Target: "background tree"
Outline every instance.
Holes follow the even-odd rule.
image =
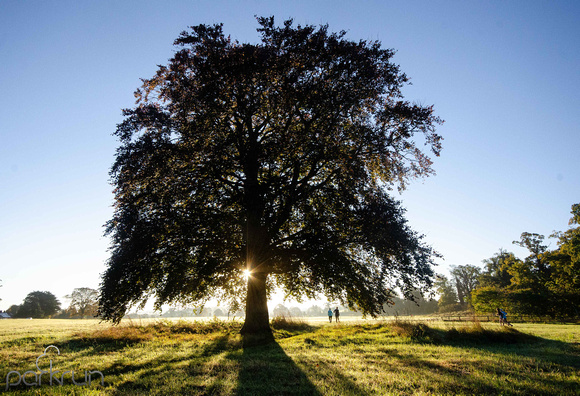
[[[289,310],[291,316],[294,317],[300,317],[304,316],[304,312],[298,307],[290,307]]]
[[[452,311],[457,309],[458,300],[456,290],[446,276],[438,274],[434,285],[436,291],[440,296],[438,301],[439,311],[442,312],[447,312]]]
[[[513,244],[526,248],[531,254],[530,259],[537,263],[541,262],[541,256],[547,249],[547,245],[544,245],[543,242],[545,238],[544,236],[536,233],[523,232],[520,237],[520,241],[513,241]],[[542,265],[538,264],[536,265],[539,269]]]
[[[277,285],[293,298],[321,294],[371,315],[378,315],[396,286],[409,298],[413,289],[427,289],[432,283],[433,252],[407,224],[400,204],[386,194],[393,186],[403,189],[409,180],[433,173],[430,159],[418,148],[421,142],[439,156],[441,137],[435,133],[435,125],[442,121],[433,114],[433,108],[403,101],[401,89],[409,80],[391,60],[395,52],[375,42],[346,40],[346,32],[329,33],[327,26],[294,26],[291,20],[276,28],[273,18],[259,18],[260,44],[240,43],[224,36],[221,25],[192,27],[174,42],[182,49],[136,92],[137,107],[124,111],[125,119],[115,134],[122,140],[111,173],[115,191],[116,211],[106,230],[112,237],[112,254],[101,283],[100,312],[103,318],[118,322],[129,307],[155,295],[157,308],[174,301],[201,303],[212,297],[245,303],[246,315],[242,333],[270,332],[267,303],[268,293]]]
[[[510,307],[506,303],[506,291],[494,286],[481,286],[472,291],[472,304],[476,312],[483,313],[491,313],[495,314],[497,308],[507,308],[510,312]]]
[[[60,303],[56,297],[51,292],[45,291],[35,291],[28,294],[19,308],[17,316],[20,317],[47,318],[56,314],[60,309]]]
[[[20,305],[13,304],[5,311],[7,312],[13,317],[20,317],[18,314],[19,308],[20,310]]]
[[[494,313],[497,307],[503,308],[513,313],[513,304],[509,303],[509,289],[512,285],[512,279],[515,273],[524,274],[520,271],[525,267],[525,263],[510,252],[501,249],[494,256],[483,261],[485,267],[479,278],[478,286],[472,293],[472,305],[477,312]]]
[[[414,291],[414,301],[396,296],[392,296],[392,303],[385,305],[384,310],[386,315],[393,315],[397,316],[402,315],[426,315],[436,313],[439,309],[437,300],[430,298],[426,298],[418,291]]]
[[[452,281],[455,286],[459,303],[464,310],[471,305],[471,293],[478,285],[481,272],[481,268],[468,264],[466,265],[452,266],[451,271]]]
[[[278,304],[274,309],[273,312],[273,316],[276,317],[289,317],[292,315],[291,314],[288,308],[282,304]]]
[[[327,314],[327,310],[323,310],[322,308],[316,305],[314,305],[307,308],[306,313],[306,315],[311,317],[326,316]]]
[[[98,291],[94,289],[88,288],[75,288],[71,295],[65,297],[71,299],[70,307],[75,309],[78,314],[83,318],[88,315],[90,316],[94,316],[97,314],[98,306]]]
[[[546,259],[548,258],[545,254],[548,246],[543,244],[544,236],[536,233],[523,232],[520,237],[520,241],[513,241],[514,244],[526,248],[531,254],[524,260],[527,267],[535,276],[539,283],[536,286],[544,285],[548,280],[550,276],[550,271],[549,264]]]
[[[531,253],[523,260],[518,260],[512,264],[508,271],[511,276],[509,288],[507,288],[506,301],[511,310],[515,312],[529,314],[555,316],[556,296],[550,291],[548,286],[551,275],[551,266],[548,260],[547,246],[543,244],[545,237],[541,234],[525,232],[520,235],[520,240],[512,243],[525,248]]]
[[[558,248],[551,251],[543,244],[544,236],[539,234],[524,232],[515,244],[527,248],[531,254],[523,260],[517,259],[513,254],[504,252],[489,260],[488,269],[480,279],[482,287],[473,292],[474,305],[478,311],[502,306],[515,313],[556,317],[577,317],[580,313],[580,262],[578,253],[580,249],[580,226],[564,232],[556,232],[551,236],[558,238]],[[572,218],[569,225],[579,224],[580,216],[578,204],[572,206]]]
[[[212,315],[212,313],[210,309],[206,307],[204,307],[198,310],[194,310],[193,313],[195,317],[208,317]]]
[[[483,259],[484,269],[479,279],[479,285],[482,287],[494,287],[503,288],[508,287],[511,283],[511,279],[512,275],[509,274],[509,270],[513,265],[515,263],[520,261],[513,253],[500,249],[499,252],[489,259]]]

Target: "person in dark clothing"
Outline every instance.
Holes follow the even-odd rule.
[[[335,321],[338,322],[339,322],[339,318],[340,314],[338,307],[336,307],[335,311],[334,309]]]

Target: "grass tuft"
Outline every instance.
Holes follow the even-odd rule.
[[[151,341],[154,339],[172,338],[176,335],[204,335],[218,332],[231,333],[238,332],[241,326],[239,323],[222,321],[216,319],[214,320],[205,322],[175,321],[164,320],[151,323],[146,325],[134,324],[114,326],[89,332],[79,332],[74,334],[75,338],[80,341],[86,341],[90,340],[94,343],[104,344],[115,343],[133,344],[139,342]]]
[[[466,324],[460,328],[453,327],[447,330],[434,329],[423,323],[417,323],[397,320],[391,326],[392,331],[399,336],[410,340],[419,343],[440,344],[444,343],[459,344],[507,344],[528,343],[537,342],[537,337],[528,334],[522,333],[515,329],[510,327],[503,327],[496,329],[487,329],[482,326],[480,322],[476,321]]]
[[[405,338],[409,339],[412,341],[422,343],[431,343],[438,344],[443,341],[440,331],[433,329],[423,323],[416,323],[397,320],[391,326],[392,331],[399,336]]]
[[[309,331],[314,328],[302,319],[295,318],[291,317],[281,316],[275,316],[271,321],[271,327],[275,330],[284,330],[294,332]]]
[[[238,332],[241,328],[241,323],[233,321],[225,321],[215,318],[210,321],[200,322],[185,321],[181,320],[176,322],[167,320],[156,322],[153,326],[156,332],[160,333],[179,334],[207,334],[217,332]]]
[[[486,344],[495,344],[500,343],[505,344],[528,343],[537,342],[537,337],[528,334],[522,333],[515,329],[510,327],[503,327],[496,329],[489,329],[483,328],[479,322],[473,322],[475,323],[458,328],[453,327],[445,332],[445,341],[452,343]]]

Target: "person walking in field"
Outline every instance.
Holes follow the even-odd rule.
[[[332,323],[332,319],[333,313],[331,309],[329,307],[328,312],[329,322]]]
[[[507,313],[502,309],[498,310],[501,312],[503,320],[503,323],[509,326],[513,326],[507,319]]]
[[[496,314],[499,318],[499,323],[502,327],[504,324],[504,320],[502,311],[498,306],[496,310]]]
[[[339,318],[340,314],[338,307],[336,307],[335,311],[334,309],[335,321],[338,322],[339,322]]]

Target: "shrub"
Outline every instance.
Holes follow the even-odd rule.
[[[529,343],[538,340],[533,336],[519,332],[519,331],[509,327],[504,327],[497,329],[484,329],[479,322],[474,322],[470,324],[459,328],[452,328],[445,333],[445,341],[453,343],[483,344],[498,343],[512,344],[517,343]]]
[[[398,335],[402,337],[410,339],[411,341],[425,343],[441,343],[441,337],[439,333],[435,330],[423,323],[414,323],[406,321],[401,321],[397,320],[391,325],[391,329]]]
[[[302,319],[294,318],[280,315],[274,317],[271,321],[271,327],[276,330],[299,331],[307,331],[313,328],[307,322]]]

